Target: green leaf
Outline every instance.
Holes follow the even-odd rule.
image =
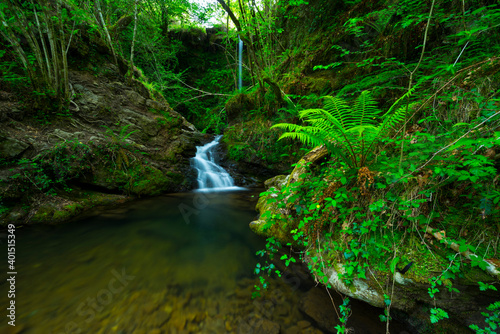
[[[390,269],[393,274],[395,273],[395,270],[398,263],[400,259],[399,257],[396,257],[392,259],[390,265]]]

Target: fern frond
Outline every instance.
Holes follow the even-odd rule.
[[[396,107],[400,104],[403,99],[409,97],[414,92],[417,87],[416,85],[413,87],[408,91],[392,104],[388,111],[381,117],[384,118],[391,114]]]
[[[318,146],[326,143],[322,136],[312,132],[305,127],[301,129],[297,129],[293,132],[286,132],[280,136],[278,140],[280,140],[288,138],[301,141],[304,144],[308,146]]]
[[[383,136],[387,135],[389,131],[395,127],[397,125],[404,121],[406,117],[406,106],[401,106],[395,111],[394,111],[392,115],[388,115],[384,118],[383,122],[380,126],[380,130],[381,136]],[[410,103],[412,104],[408,105],[408,110],[411,110],[416,103]]]
[[[348,136],[346,131],[352,126],[352,116],[353,112],[342,99],[336,97],[326,96],[327,103],[325,103],[325,109],[310,109],[301,111],[300,116],[313,126],[318,128],[326,134],[329,142],[338,143],[349,156],[356,157],[356,151],[353,147],[352,139]]]
[[[387,112],[381,116],[381,112],[377,107],[376,102],[369,91],[364,91],[356,100],[352,109],[342,98],[325,96],[324,109],[307,109],[299,112],[300,118],[308,124],[307,126],[287,123],[280,123],[271,127],[288,131],[280,136],[279,140],[287,138],[299,140],[306,145],[312,146],[325,145],[330,153],[341,159],[351,167],[357,167],[364,166],[367,161],[373,154],[373,147],[382,136],[386,135],[389,130],[405,119],[406,111],[405,107],[396,108],[402,100],[413,92],[413,88],[396,101]],[[381,117],[383,122],[378,123]]]
[[[336,97],[329,96],[325,96],[324,99],[325,99],[324,110],[330,115],[336,118],[341,125],[342,128],[345,129],[347,128],[352,116],[352,110],[349,106],[343,99]]]
[[[355,101],[352,115],[353,121],[352,127],[357,126],[370,125],[374,125],[378,124],[378,120],[380,116],[381,111],[377,108],[377,104],[369,91],[363,91],[360,95]]]
[[[323,131],[331,133],[333,137],[337,136],[341,136],[345,130],[340,121],[334,116],[330,114],[327,110],[321,109],[307,109],[309,110],[304,110],[299,113],[300,117],[306,121],[311,124],[311,126],[317,127]]]

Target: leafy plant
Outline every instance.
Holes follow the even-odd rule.
[[[382,137],[386,136],[393,127],[404,119],[405,107],[396,108],[402,99],[410,95],[413,90],[411,90],[393,104],[385,114],[376,108],[376,104],[369,91],[362,92],[351,108],[346,101],[338,97],[325,96],[325,109],[308,109],[299,111],[299,117],[310,124],[306,126],[288,123],[280,123],[273,126],[273,128],[279,128],[291,131],[283,134],[279,139],[290,138],[299,140],[305,144],[314,146],[325,145],[330,152],[345,163],[351,168],[364,167],[372,156],[376,144]]]

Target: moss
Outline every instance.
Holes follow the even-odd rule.
[[[228,157],[233,160],[251,164],[260,164],[270,169],[284,171],[290,168],[290,165],[296,161],[295,153],[296,143],[292,145],[288,142],[284,140],[278,141],[281,132],[277,129],[271,129],[272,122],[263,118],[256,118],[253,120],[237,124],[227,128],[222,139],[227,146],[228,152]]]
[[[245,94],[237,94],[228,101],[225,106],[227,118],[229,123],[232,124],[238,121],[247,120],[250,118],[251,111],[256,109],[256,105],[253,99],[249,95]]]
[[[54,207],[50,206],[42,206],[37,209],[37,210],[33,217],[32,217],[30,221],[34,223],[36,223],[51,222],[55,212],[56,211]]]
[[[56,198],[52,198],[43,203],[36,209],[33,216],[28,223],[47,223],[51,224],[56,223],[61,223],[69,220],[77,216],[84,211],[99,205],[107,205],[121,203],[128,199],[127,197],[120,195],[105,194],[97,192],[78,192],[74,191],[74,192],[60,196]]]
[[[164,174],[159,170],[151,167],[147,167],[147,173],[144,174],[144,178],[134,181],[129,190],[133,194],[141,196],[142,195],[157,195],[171,188],[174,182],[171,178]]]
[[[84,204],[80,203],[73,203],[71,204],[66,205],[60,210],[55,210],[53,216],[54,223],[55,222],[61,222],[73,217],[77,215],[85,208]]]

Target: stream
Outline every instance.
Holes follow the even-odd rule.
[[[330,319],[331,324],[335,324],[336,316],[325,290],[302,278],[285,274],[283,279],[269,279],[269,288],[262,298],[250,299],[257,279],[253,272],[257,259],[255,252],[264,247],[264,241],[249,230],[248,224],[256,215],[254,208],[259,192],[239,191],[239,192],[171,194],[130,203],[115,209],[103,211],[97,216],[56,226],[31,226],[17,229],[16,327],[8,326],[4,315],[0,327],[0,333],[38,333],[42,334],[97,333],[254,333],[258,334],[277,333],[277,327],[284,333],[328,333],[303,312],[308,309]],[[382,311],[351,300],[353,314],[348,324],[356,329],[356,333],[385,333],[384,326],[377,318]],[[6,284],[2,284],[1,305],[7,305]],[[334,295],[336,304],[341,300]]]

